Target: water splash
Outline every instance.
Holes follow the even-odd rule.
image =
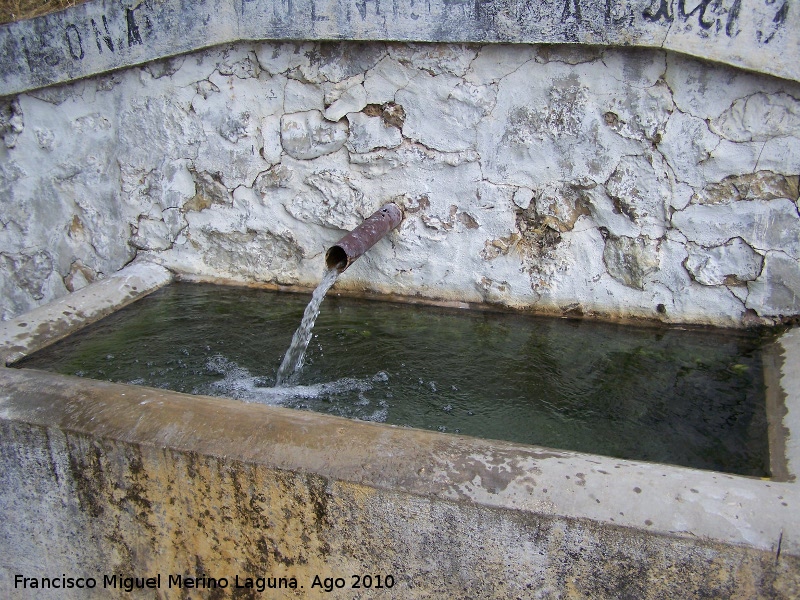
[[[326,412],[340,416],[367,421],[385,422],[388,415],[388,405],[385,400],[371,400],[364,395],[381,387],[385,391],[389,377],[385,372],[380,372],[370,378],[359,378],[346,377],[331,381],[308,385],[299,385],[279,387],[268,387],[266,380],[262,377],[254,376],[246,369],[220,355],[215,355],[206,362],[206,370],[217,375],[223,375],[223,379],[196,387],[191,393],[235,398],[245,402],[304,409],[319,410],[324,406]]]
[[[326,271],[320,283],[314,291],[311,300],[306,308],[300,325],[294,334],[290,345],[278,370],[275,387],[283,387],[295,384],[303,365],[306,350],[310,340],[314,324],[320,310],[320,306],[327,292],[334,284],[340,272],[339,265]]]

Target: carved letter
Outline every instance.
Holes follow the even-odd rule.
[[[734,4],[729,10],[727,22],[725,30],[728,37],[735,37],[740,32],[736,26],[738,20],[741,7],[741,0],[735,0]]]
[[[786,0],[777,11],[772,21],[773,25],[772,31],[764,38],[764,32],[760,31],[757,32],[757,36],[760,43],[767,44],[772,40],[778,31],[778,30],[782,28],[785,22],[788,13],[789,5],[788,0]],[[767,4],[772,4],[774,0],[771,2],[767,0]]]
[[[658,10],[654,13],[652,10],[652,6],[642,13],[644,18],[652,22],[656,22],[662,19],[667,22],[673,22],[673,16],[671,10],[671,0],[659,0],[659,5]]]
[[[562,23],[566,21],[570,16],[574,16],[577,21],[581,21],[581,11],[580,7],[579,0],[565,0],[564,8],[561,17]]]
[[[316,11],[316,4],[315,0],[311,0],[311,18],[312,22],[318,22],[325,21],[329,20],[329,17],[324,15],[318,15]]]
[[[709,29],[713,24],[713,20],[709,22],[704,21],[705,12],[712,0],[703,0],[690,12],[686,14],[686,0],[678,0],[678,8],[679,14],[683,19],[685,21],[689,19],[694,14],[699,11],[698,22],[703,29]]]
[[[67,42],[71,56],[77,60],[81,60],[85,54],[82,45],[81,37],[77,27],[73,24],[71,24],[66,27],[65,34],[65,38]]]
[[[357,0],[356,5],[361,16],[363,21],[366,19],[367,7],[367,1],[374,1],[375,5],[376,15],[380,15],[380,0]]]
[[[129,47],[143,44],[143,42],[137,25],[134,18],[134,10],[130,9],[126,9],[126,15],[128,39],[128,43]]]
[[[101,33],[94,19],[91,19],[91,23],[95,34],[97,47],[100,54],[103,52],[101,42],[101,38],[111,52],[114,52],[114,46],[109,29],[107,20],[105,15],[103,15],[102,19],[106,34],[101,34]]]

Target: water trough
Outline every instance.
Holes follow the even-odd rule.
[[[446,585],[498,597],[524,593],[531,586],[556,593],[567,580],[587,596],[623,589],[653,598],[668,590],[791,590],[797,581],[797,449],[798,381],[790,366],[800,352],[800,337],[794,329],[782,336],[776,345],[777,377],[770,384],[770,415],[782,436],[785,470],[780,478],[760,479],[352,421],[331,416],[26,370],[2,368],[3,472],[7,482],[4,493],[8,545],[21,554],[41,557],[38,566],[6,568],[5,586],[10,590],[14,570],[32,575],[66,571],[99,577],[110,568],[134,575],[188,573],[187,561],[198,562],[207,577],[284,576],[309,589],[316,576],[393,575],[396,586],[383,592],[389,597],[430,596]],[[172,281],[173,276],[161,267],[139,263],[102,282],[2,325],[3,360],[6,365]]]
[[[317,282],[325,248],[376,208],[369,202],[395,202],[405,215],[399,229],[347,272],[341,293],[384,295],[407,302],[522,309],[563,316],[598,316],[735,327],[789,323],[800,314],[799,65],[800,14],[790,2],[578,1],[405,2],[216,0],[121,3],[102,0],[0,28],[0,198],[3,202],[0,354],[0,593],[4,598],[309,597],[328,591],[339,597],[425,598],[800,597],[800,329],[787,329],[764,354],[770,477],[754,477],[366,422],[304,411],[11,367],[25,357],[175,281],[222,283],[307,291]],[[344,238],[338,245],[349,261],[366,248],[352,250]]]

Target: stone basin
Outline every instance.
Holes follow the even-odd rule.
[[[792,323],[800,314],[800,12],[793,3],[725,0],[719,2],[490,0],[484,2],[345,0],[165,0],[128,3],[94,0],[50,15],[0,26],[0,479],[0,595],[5,598],[302,597],[325,593],[351,598],[800,597],[800,380],[800,333],[790,328],[772,347],[767,388],[771,478],[762,479],[353,421],[319,414],[13,368],[8,365],[176,279],[307,290],[316,283],[324,249],[384,202],[397,202],[406,215],[402,224],[348,271],[341,291],[418,302],[485,305],[560,316],[616,318],[731,327]]]
[[[393,586],[380,592],[388,597],[431,597],[446,589],[463,589],[482,597],[526,596],[532,588],[558,595],[568,588],[588,596],[632,593],[646,598],[688,592],[722,595],[744,589],[787,598],[798,585],[800,497],[795,475],[800,456],[797,440],[800,383],[790,366],[800,357],[800,336],[792,329],[780,338],[774,353],[779,378],[769,383],[769,414],[781,439],[772,444],[774,478],[761,479],[354,421],[321,414],[84,379],[27,369],[0,368],[4,531],[3,562],[5,591],[25,597],[13,589],[14,575],[95,577],[100,595],[103,576],[162,577],[163,594],[178,597],[177,574],[226,581],[231,594],[237,582],[293,584],[310,592],[318,575],[318,587],[342,577],[348,590],[356,576],[393,577]],[[4,364],[8,364],[169,283],[174,276],[162,267],[142,263],[1,325]],[[297,591],[284,586],[287,598]]]

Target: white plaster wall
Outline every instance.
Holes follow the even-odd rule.
[[[5,319],[110,274],[135,258],[155,260],[180,273],[247,281],[312,286],[320,279],[325,248],[384,202],[397,201],[407,213],[402,225],[340,277],[338,287],[414,296],[489,303],[557,313],[650,317],[668,321],[738,325],[800,314],[800,217],[797,198],[800,169],[800,84],[654,50],[581,46],[310,43],[239,43],[5,99],[0,111],[4,144],[0,144],[0,316]]]

